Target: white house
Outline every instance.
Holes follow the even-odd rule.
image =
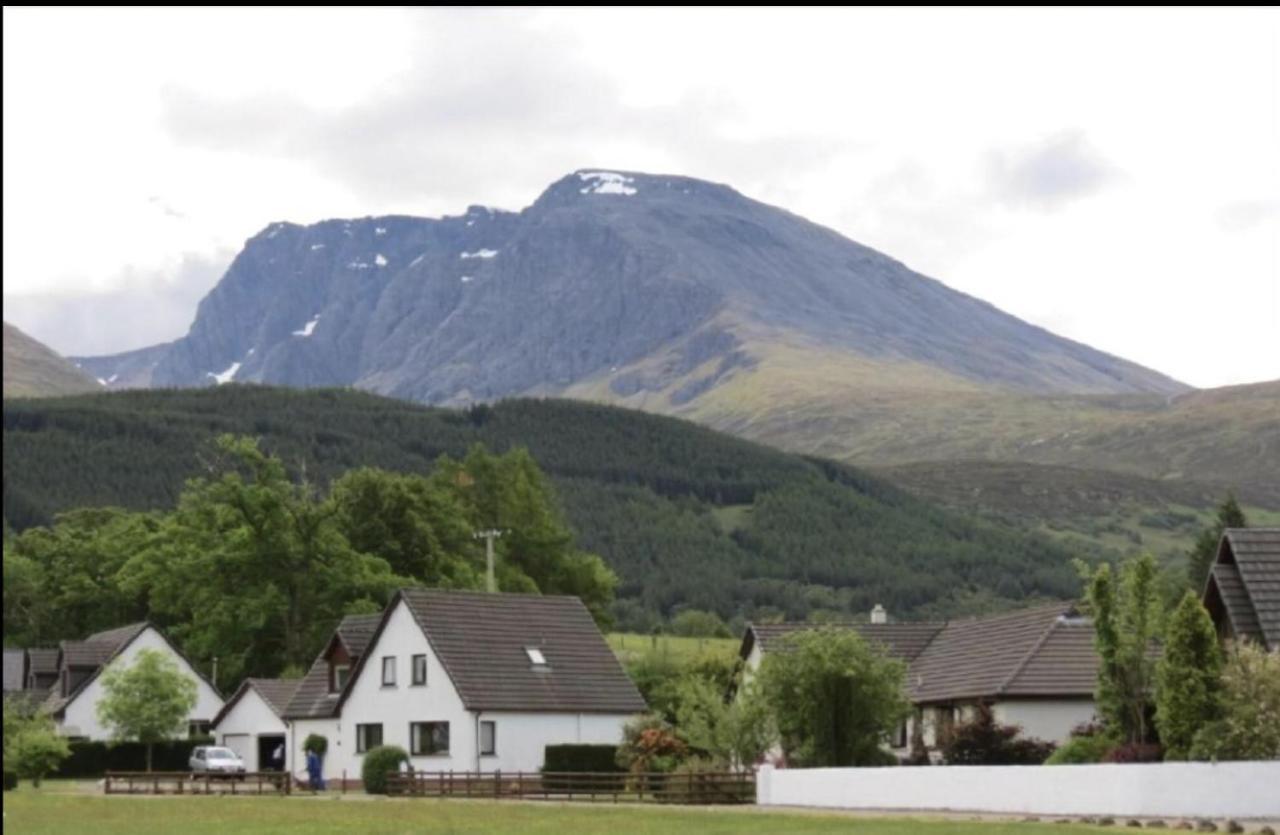
[[[207,733],[211,720],[223,707],[223,700],[214,686],[156,627],[148,622],[141,622],[91,635],[83,641],[65,641],[60,644],[57,678],[42,706],[54,719],[60,732],[66,736],[96,740],[109,740],[112,734],[97,719],[97,705],[104,692],[100,675],[108,668],[131,665],[141,650],[150,649],[164,653],[195,682],[197,690],[196,704],[187,716],[188,732],[193,735]]]
[[[783,638],[798,631],[828,628],[853,630],[907,665],[907,693],[917,712],[898,729],[890,746],[897,755],[908,754],[917,724],[926,749],[937,747],[939,735],[956,722],[970,718],[977,703],[991,704],[996,722],[1021,726],[1023,735],[1061,744],[1068,739],[1071,729],[1094,718],[1098,660],[1093,644],[1093,626],[1069,603],[1056,603],[1014,612],[946,622],[887,623],[879,606],[870,623],[814,624],[749,624],[740,652],[747,681],[768,652],[783,648]]]
[[[238,753],[249,771],[289,770],[290,764],[287,754],[288,727],[284,719],[284,714],[300,683],[301,679],[269,679],[247,678],[227,701],[212,723],[216,741]]]
[[[292,762],[303,763],[302,747],[308,734],[321,733],[329,741],[324,763],[325,778],[359,779],[363,753],[381,743],[405,748],[415,769],[434,771],[536,771],[543,765],[545,745],[573,743],[618,744],[626,722],[647,706],[603,638],[585,606],[575,597],[409,589],[398,592],[369,634],[367,622],[344,622],[304,679],[287,711]]]

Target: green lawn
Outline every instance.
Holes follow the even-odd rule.
[[[611,633],[606,636],[609,644],[619,658],[624,661],[639,656],[654,653],[666,653],[680,658],[706,651],[732,655],[737,652],[741,642],[740,638],[705,638],[662,635],[656,636],[632,633]]]
[[[1042,835],[1100,831],[1088,826],[938,820],[878,819],[829,814],[714,808],[681,809],[646,806],[581,805],[350,797],[235,798],[227,797],[111,797],[43,791],[19,790],[4,795],[4,828],[7,833],[89,833],[101,835],[116,833],[282,833],[492,833],[517,832],[521,835],[588,833],[623,834],[684,832],[711,833],[853,833],[857,835]]]

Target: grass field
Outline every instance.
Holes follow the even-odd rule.
[[[640,656],[655,653],[660,653],[683,657],[704,652],[713,652],[732,655],[738,651],[741,641],[735,638],[704,638],[661,635],[656,636],[633,633],[611,633],[606,636],[609,645],[620,659],[624,661]]]
[[[1101,831],[1091,826],[934,819],[880,819],[833,814],[761,811],[757,809],[628,807],[453,800],[340,798],[114,797],[22,789],[4,794],[4,827],[7,833],[92,833],[96,835],[166,833],[370,833],[491,833],[518,832],[522,835],[585,833],[631,834],[682,832],[717,833],[851,833],[855,835],[1023,835]]]

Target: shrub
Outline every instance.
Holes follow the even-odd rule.
[[[327,751],[327,738],[322,735],[313,733],[307,736],[302,747],[304,752],[315,752],[319,757],[323,758]]]
[[[1280,653],[1268,652],[1251,642],[1233,642],[1222,671],[1222,717],[1200,729],[1194,738],[1190,753],[1191,759],[1210,760],[1257,760],[1280,759]]]
[[[657,715],[647,715],[635,718],[625,726],[623,743],[617,749],[616,763],[631,773],[654,772],[670,772],[687,757],[687,746],[676,734],[674,728]]]
[[[3,787],[4,791],[10,791],[16,789],[18,784],[18,778],[17,774],[11,771],[5,770],[3,774]]]
[[[1014,725],[1003,725],[996,723],[991,706],[980,703],[972,720],[957,725],[941,744],[945,763],[957,765],[1040,765],[1053,753],[1055,744],[1034,738],[1016,739],[1021,729]]]
[[[1138,763],[1161,762],[1163,758],[1163,749],[1159,744],[1151,743],[1134,743],[1130,742],[1115,746],[1104,755],[1102,762],[1113,763]]]
[[[626,770],[617,761],[618,746],[603,744],[562,744],[545,746],[543,771],[548,773],[561,772],[609,773],[620,773]]]
[[[364,755],[361,774],[365,793],[371,794],[387,794],[388,774],[399,770],[401,765],[409,762],[408,754],[401,747],[384,745],[373,748]]]
[[[681,803],[749,802],[754,799],[750,782],[745,784],[734,793],[720,782],[712,783],[701,777],[707,774],[723,774],[724,768],[712,760],[701,758],[690,758],[679,765],[670,773],[650,784],[659,802]]]
[[[1044,763],[1048,765],[1086,764],[1102,762],[1107,754],[1115,745],[1114,741],[1102,735],[1084,735],[1073,737],[1055,751]]]

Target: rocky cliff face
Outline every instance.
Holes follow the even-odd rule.
[[[353,386],[427,403],[460,403],[521,394],[553,394],[588,389],[603,399],[643,399],[646,408],[674,411],[769,360],[771,344],[803,345],[817,356],[850,356],[865,366],[925,368],[954,383],[1030,393],[1177,393],[1187,388],[1163,375],[1049,333],[910,270],[901,263],[783,210],[745,198],[729,187],[681,177],[584,170],[565,176],[519,214],[474,206],[461,215],[436,219],[393,217],[325,221],[308,227],[276,222],[248,241],[217,287],[200,304],[190,333],[173,343],[123,355],[79,360],[93,375],[130,385],[196,386],[249,381],[304,386]]]

